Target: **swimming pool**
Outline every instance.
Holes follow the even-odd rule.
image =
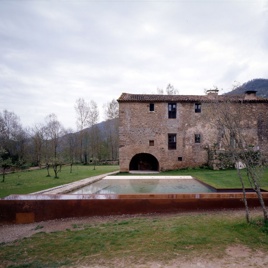
[[[149,193],[161,194],[174,193],[203,193],[216,192],[216,190],[211,187],[207,186],[190,176],[185,176],[181,177],[175,176],[171,177],[159,176],[108,176],[103,179],[83,187],[72,192],[72,194],[126,194]]]

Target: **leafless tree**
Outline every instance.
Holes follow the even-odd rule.
[[[252,140],[248,134],[249,129],[247,117],[248,115],[245,111],[245,105],[242,100],[227,100],[224,102],[218,103],[214,110],[214,114],[216,115],[218,128],[220,131],[220,139],[218,143],[220,147],[225,149],[225,151],[221,153],[226,156],[232,163],[236,167],[243,191],[244,201],[246,212],[246,219],[249,223],[250,220],[248,204],[246,196],[245,182],[248,181],[251,187],[256,193],[263,211],[264,221],[268,221],[268,213],[263,198],[261,190],[261,181],[263,174],[263,165],[262,152],[259,147],[258,140]],[[246,172],[246,178],[241,172],[240,168],[245,168]]]
[[[27,142],[30,137],[29,135],[29,131],[28,129],[26,130],[21,128],[19,132],[17,133],[16,138],[16,151],[18,155],[18,162],[19,164],[23,164],[26,162],[26,158],[28,147],[28,142]]]
[[[41,169],[42,163],[42,158],[45,156],[43,155],[45,148],[45,132],[46,130],[44,125],[42,124],[36,124],[31,130],[31,137],[33,149],[33,162],[39,166]]]
[[[6,110],[4,110],[3,113],[0,113],[0,129],[2,138],[6,140],[12,140],[16,139],[16,135],[18,131],[22,128],[21,126],[19,117],[13,112],[10,112]]]
[[[22,128],[22,126],[20,122],[20,118],[13,112],[10,112],[4,109],[3,113],[0,113],[0,143],[3,149],[7,151],[13,159],[15,162],[20,163],[24,162],[25,148],[25,143],[27,139],[27,135],[26,131]]]
[[[62,164],[62,160],[59,154],[59,147],[60,137],[64,136],[65,131],[63,127],[59,121],[58,120],[56,115],[55,114],[51,114],[46,117],[46,131],[47,141],[50,148],[49,154],[50,158],[49,158],[52,164],[53,170],[54,170],[55,178],[58,178],[58,173],[60,170]]]
[[[75,157],[75,150],[77,146],[77,141],[76,136],[73,130],[71,129],[67,129],[66,132],[65,145],[64,147],[65,157],[68,163],[69,161],[70,165],[70,173],[72,173],[72,168],[74,163]]]
[[[87,134],[84,130],[88,125],[89,115],[90,111],[89,110],[89,104],[82,98],[80,98],[76,100],[75,108],[76,114],[77,131],[78,130],[80,148],[79,150],[80,160],[81,164],[83,162],[87,163]]]
[[[179,90],[175,88],[172,84],[168,84],[165,90],[160,88],[157,88],[157,94],[162,95],[165,93],[168,95],[177,95],[179,94]]]
[[[2,182],[5,182],[6,170],[12,166],[12,161],[10,157],[9,158],[8,153],[5,149],[1,148],[0,149],[0,166],[2,173]]]
[[[109,158],[112,160],[116,160],[118,159],[118,155],[119,135],[119,106],[117,101],[116,100],[112,100],[112,101],[108,103],[104,106],[105,112],[105,117],[107,121],[106,135],[107,139],[107,146],[109,154]]]
[[[97,155],[98,155],[99,148],[100,144],[99,145],[100,140],[99,135],[99,130],[96,124],[98,124],[97,123],[99,119],[99,114],[98,107],[95,101],[91,100],[89,104],[89,114],[87,122],[88,126],[90,129],[89,138],[90,136],[90,146],[92,159],[94,166],[94,170],[95,168]]]
[[[110,120],[115,118],[119,118],[119,106],[118,102],[114,99],[112,101],[105,104],[104,106],[105,116],[106,120]]]
[[[168,83],[166,90],[167,95],[178,95],[179,93],[179,92],[173,85],[169,84]]]

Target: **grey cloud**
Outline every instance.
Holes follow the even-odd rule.
[[[0,1],[0,90],[5,92],[5,98],[0,99],[1,106],[13,110],[28,124],[44,117],[51,112],[55,112],[63,121],[66,126],[75,126],[74,102],[79,97],[96,100],[101,108],[102,104],[118,97],[124,91],[142,93],[156,91],[157,86],[164,88],[170,82],[184,94],[203,94],[203,89],[216,85],[223,87],[230,85],[234,80],[247,79],[250,73],[264,73],[267,69],[267,38],[265,34],[267,27],[267,19],[259,14],[266,12],[260,1],[139,1],[23,1]],[[7,88],[11,93],[6,93]]]

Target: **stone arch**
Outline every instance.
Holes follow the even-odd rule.
[[[159,163],[157,159],[152,154],[146,153],[140,153],[133,156],[130,162],[129,169],[130,170],[141,170],[146,171],[144,170],[151,171],[159,171]]]

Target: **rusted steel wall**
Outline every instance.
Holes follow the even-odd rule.
[[[46,199],[27,200],[27,196],[20,201],[18,197],[10,200],[0,200],[0,223],[4,224],[17,223],[26,223],[43,221],[62,218],[75,217],[98,216],[129,214],[161,213],[187,211],[204,210],[216,210],[236,208],[243,208],[242,193],[230,194],[221,194],[205,194],[157,195],[117,196],[117,198],[111,199],[83,199]],[[251,207],[259,207],[259,202],[255,194],[248,194],[248,202]],[[265,203],[268,204],[268,193],[264,194]]]

